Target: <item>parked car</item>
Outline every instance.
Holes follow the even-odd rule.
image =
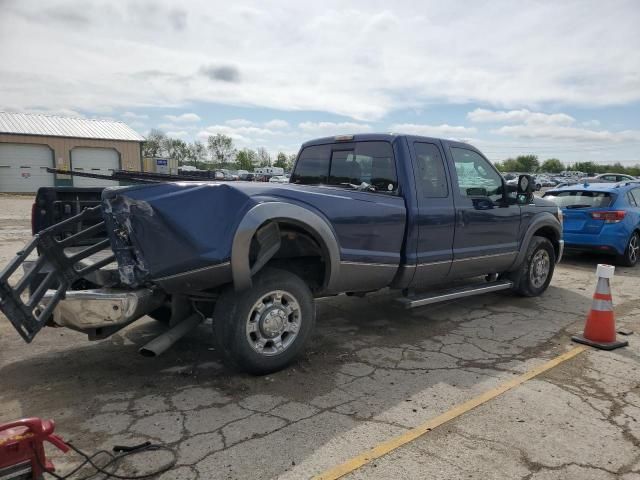
[[[509,187],[490,161],[471,145],[447,140],[391,134],[364,134],[317,139],[302,145],[289,184],[227,182],[157,183],[104,189],[88,191],[68,187],[41,189],[33,213],[34,232],[39,232],[0,275],[1,309],[27,342],[47,323],[86,332],[90,339],[105,338],[146,314],[172,327],[142,348],[142,352],[156,356],[205,318],[213,318],[213,341],[229,362],[248,372],[262,374],[281,369],[302,351],[315,324],[314,298],[344,293],[361,295],[387,287],[401,291],[400,303],[409,308],[496,290],[511,290],[525,296],[538,296],[547,289],[563,250],[561,212],[554,202],[532,196],[532,177],[521,176],[517,186]],[[41,258],[25,267],[28,273],[15,286],[7,280],[36,249]],[[31,284],[28,300],[21,294]]]
[[[535,177],[537,185],[538,185],[542,188],[543,187],[551,187],[555,186],[559,182],[557,182],[550,177],[546,175],[536,175]],[[540,188],[537,189],[540,190]]]
[[[270,177],[269,182],[272,183],[289,183],[289,177],[282,175],[284,176],[274,176]]]
[[[585,178],[584,181],[591,183],[614,183],[628,181],[636,180],[636,178],[630,175],[623,174],[617,173],[605,173],[594,176]]]
[[[508,184],[517,184],[519,178],[518,174],[508,172],[503,174],[504,179],[506,180]]]
[[[609,183],[581,184],[572,185],[547,191],[544,197],[553,201],[562,209],[564,218],[564,238],[566,248],[571,250],[592,251],[616,255],[618,263],[625,266],[635,266],[640,254],[640,181],[636,180],[613,185]]]

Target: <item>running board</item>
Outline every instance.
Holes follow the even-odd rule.
[[[497,281],[489,283],[472,285],[434,293],[430,292],[422,296],[399,297],[397,301],[403,304],[408,309],[441,302],[492,292],[509,289],[513,286],[513,282],[509,281]]]

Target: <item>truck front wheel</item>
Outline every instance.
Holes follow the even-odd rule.
[[[235,292],[231,285],[220,296],[215,307],[213,325],[215,344],[221,349],[226,360],[236,367],[251,374],[260,375],[280,370],[290,363],[302,350],[311,334],[315,323],[315,308],[312,294],[305,282],[298,276],[287,271],[273,268],[265,268],[252,279],[253,287],[241,292]]]
[[[512,278],[515,284],[515,291],[519,294],[525,296],[532,297],[540,295],[546,290],[550,283],[553,275],[555,264],[555,251],[553,245],[547,238],[539,236],[533,236],[529,244],[525,258],[519,269],[513,274]]]

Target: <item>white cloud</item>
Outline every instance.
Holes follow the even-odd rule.
[[[574,123],[575,119],[569,115],[562,113],[549,114],[538,112],[533,112],[526,109],[506,111],[499,111],[477,108],[467,114],[467,118],[474,123],[518,123],[548,125],[570,125]]]
[[[193,131],[197,130],[202,127],[195,125],[187,125],[176,123],[160,123],[156,127],[164,131],[172,130],[177,131],[184,130],[189,131]]]
[[[601,122],[597,120],[593,119],[591,120],[590,120],[582,122],[582,125],[586,127],[597,127],[601,125]]]
[[[138,114],[133,112],[127,111],[122,114],[121,117],[126,119],[139,120],[145,120],[149,118],[149,116],[145,114]]]
[[[619,142],[640,141],[640,130],[629,130],[614,132],[606,130],[593,130],[584,128],[576,127],[541,125],[515,125],[513,126],[504,126],[493,131],[494,133],[521,138],[536,139],[544,139],[567,140],[583,142]]]
[[[329,136],[343,134],[351,134],[367,132],[371,131],[371,125],[352,122],[309,122],[301,122],[298,126],[300,130],[310,137],[314,137]]]
[[[271,139],[277,132],[270,129],[254,126],[231,126],[226,124],[210,125],[197,133],[197,137],[202,140],[206,140],[209,136],[218,134],[218,133],[226,135],[230,137],[235,141],[244,145],[249,145],[255,148],[260,145]]]
[[[405,123],[401,124],[394,124],[390,126],[392,132],[419,135],[438,137],[445,137],[449,138],[453,137],[458,138],[468,136],[476,133],[477,129],[474,127],[454,126],[446,124],[436,125],[418,124]]]
[[[286,121],[278,119],[274,119],[272,120],[267,122],[263,125],[267,128],[274,129],[282,129],[289,128],[290,124]]]
[[[166,132],[167,136],[171,137],[178,138],[186,137],[188,134],[188,132],[183,130],[181,131],[170,131]]]
[[[640,11],[635,2],[589,2],[588,6],[573,2],[529,2],[526,6],[506,0],[484,3],[433,0],[390,9],[366,1],[284,2],[275,10],[256,0],[228,7],[221,17],[219,3],[196,0],[187,7],[167,0],[156,0],[151,8],[134,0],[118,2],[89,2],[62,0],[51,6],[32,0],[2,2],[2,44],[4,53],[0,67],[0,85],[6,109],[59,108],[93,112],[167,106],[178,108],[203,102],[287,110],[310,110],[345,115],[362,122],[374,122],[395,109],[424,107],[431,104],[472,102],[506,110],[525,107],[534,110],[545,104],[598,106],[627,104],[640,101],[640,37],[637,33]]]
[[[179,115],[166,115],[163,117],[172,122],[179,123],[191,123],[198,122],[202,119],[196,114],[194,113],[186,113]]]
[[[226,124],[232,127],[246,127],[254,125],[254,122],[251,121],[246,119],[233,119],[225,121],[225,125]]]

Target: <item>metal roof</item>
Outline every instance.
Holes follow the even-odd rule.
[[[143,137],[126,124],[120,121],[76,118],[39,114],[33,114],[0,112],[0,133],[11,134],[34,135],[79,138],[130,141],[145,141]]]

